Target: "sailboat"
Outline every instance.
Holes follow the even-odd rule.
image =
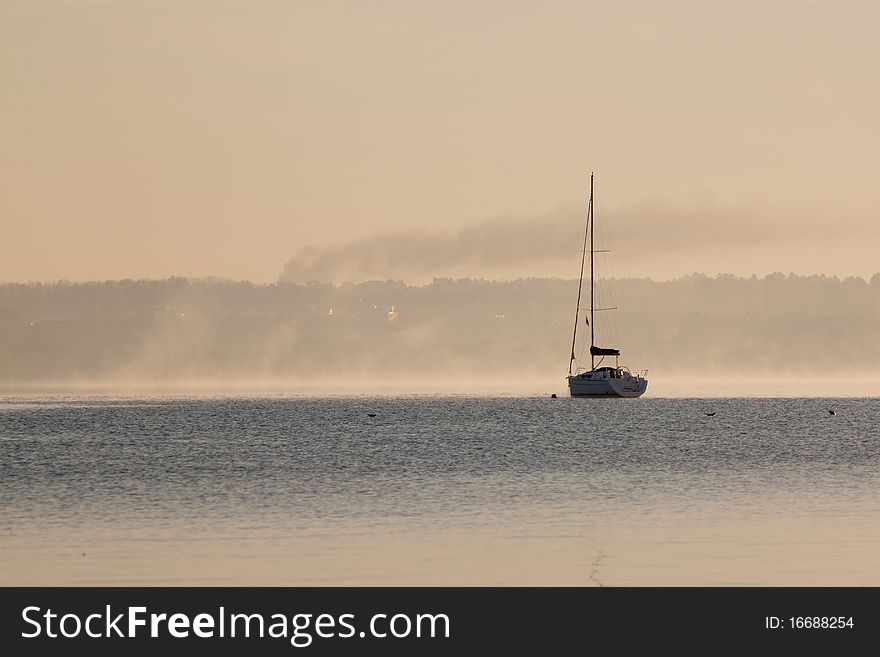
[[[582,255],[576,310],[568,377],[567,378],[571,397],[619,397],[624,398],[641,396],[647,389],[647,370],[633,373],[626,367],[619,364],[620,352],[617,348],[600,347],[595,345],[595,315],[597,311],[613,310],[616,308],[595,308],[595,291],[594,256],[597,252],[594,248],[594,176],[591,172],[590,185],[590,194]],[[588,371],[576,357],[577,333],[580,315],[580,310],[586,255],[589,250],[590,258],[590,305],[589,310],[590,342],[590,367]],[[603,365],[606,359],[614,357],[614,365]]]

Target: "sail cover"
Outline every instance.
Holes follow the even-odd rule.
[[[610,348],[605,348],[597,347],[594,345],[590,347],[590,352],[591,356],[619,356],[620,354],[619,350]]]

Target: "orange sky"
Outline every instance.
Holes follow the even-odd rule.
[[[419,230],[430,237],[488,219],[550,217],[583,209],[588,171],[600,175],[606,216],[627,216],[629,228],[615,235],[619,273],[665,277],[696,271],[746,274],[773,271],[871,275],[879,236],[880,192],[877,185],[880,48],[875,35],[880,5],[866,2],[454,2],[445,1],[375,2],[0,0],[0,281],[213,275],[270,282],[304,245],[328,248],[377,235]],[[651,226],[657,253],[626,270],[626,250],[638,248],[639,221]],[[535,268],[530,274],[577,276],[569,259]],[[731,238],[730,224],[741,221],[749,236],[746,246]],[[458,274],[509,274],[474,265]],[[708,223],[697,242],[690,242],[694,220]],[[662,257],[674,242],[675,256]],[[695,218],[695,208],[712,208]]]

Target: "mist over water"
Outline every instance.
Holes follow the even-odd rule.
[[[880,407],[874,399],[552,400],[545,397],[489,398],[436,397],[119,398],[70,396],[8,399],[0,403],[0,584],[547,584],[584,585],[691,584],[878,585],[880,578],[876,557],[880,544],[880,454],[873,430],[880,420]]]
[[[554,279],[501,281],[436,279],[426,286],[388,280],[336,285],[327,283],[258,285],[235,281],[171,279],[163,281],[114,281],[86,284],[0,284],[0,385],[4,390],[78,390],[146,392],[242,392],[353,393],[436,392],[498,394],[540,394],[563,391],[570,352],[578,281]],[[666,283],[642,279],[602,279],[596,286],[596,304],[619,310],[596,314],[594,327],[597,345],[622,349],[621,365],[649,372],[649,395],[875,395],[880,387],[880,275],[870,279],[778,274],[760,278],[690,276]],[[589,366],[589,332],[583,305],[578,318],[577,367]]]

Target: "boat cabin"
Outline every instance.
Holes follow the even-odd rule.
[[[590,380],[599,380],[608,378],[615,379],[624,379],[629,372],[621,368],[606,366],[597,368],[594,370],[582,373],[578,377]]]

